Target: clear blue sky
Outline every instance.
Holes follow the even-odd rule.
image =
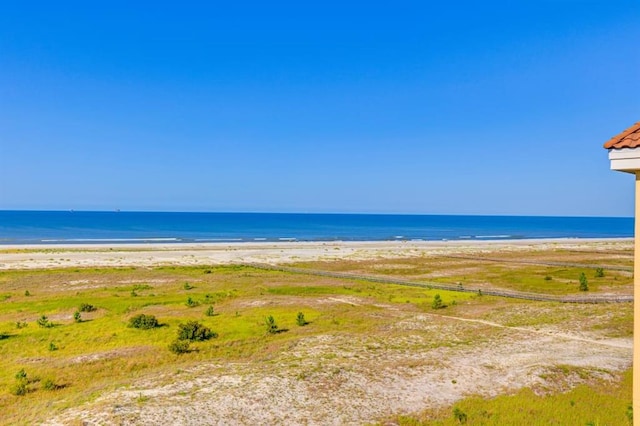
[[[451,214],[590,215],[632,216],[633,176],[611,171],[603,143],[640,119],[640,1],[598,1],[559,0],[395,2],[240,2],[3,2],[0,6],[0,209],[46,209],[212,211],[379,212]]]

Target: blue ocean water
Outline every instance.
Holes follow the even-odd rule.
[[[0,211],[0,244],[69,243],[84,243],[189,242],[316,241],[451,240],[488,240],[536,238],[598,238],[633,237],[634,218],[580,217],[416,215],[356,214],[229,213],[126,212],[45,211]]]

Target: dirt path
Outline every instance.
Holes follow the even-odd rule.
[[[493,322],[484,320],[450,316],[431,314],[445,318],[453,319],[460,321],[487,325],[493,327],[521,331],[527,333],[531,333],[543,335],[598,345],[602,345],[617,348],[633,350],[633,343],[631,339],[616,340],[610,339],[602,340],[598,340],[580,337],[571,334],[545,330],[533,329],[528,327],[508,326]]]

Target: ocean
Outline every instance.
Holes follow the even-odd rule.
[[[600,238],[633,237],[634,218],[585,217],[497,216],[429,215],[253,213],[104,212],[70,211],[0,211],[0,244],[113,243],[154,243],[290,241],[378,241],[401,240],[485,240],[547,238]]]

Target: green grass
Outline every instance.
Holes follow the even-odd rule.
[[[442,426],[461,425],[460,421],[454,416],[454,407],[466,414],[468,425],[490,426],[545,425],[632,425],[627,415],[632,398],[632,373],[630,369],[615,381],[605,381],[601,380],[588,384],[582,384],[567,392],[547,395],[538,395],[528,388],[521,390],[513,395],[505,395],[490,399],[471,397],[458,402],[446,409],[427,411],[418,416],[398,416],[392,420],[400,426],[421,426],[425,425]]]
[[[495,329],[478,334],[474,327],[456,329],[456,336],[427,332],[424,343],[403,342],[402,338],[412,332],[396,328],[400,312],[410,313],[409,317],[426,313],[434,314],[433,325],[448,321],[446,315],[506,321],[509,325],[544,325],[573,320],[587,321],[588,313],[555,304],[533,304],[529,302],[504,302],[500,299],[472,294],[256,269],[245,266],[210,266],[188,267],[169,266],[155,268],[114,268],[54,269],[42,271],[0,271],[0,316],[0,424],[38,423],[68,407],[75,407],[106,392],[135,383],[136,379],[207,362],[260,362],[280,356],[304,338],[322,335],[340,335],[355,339],[366,338],[379,343],[374,350],[424,350],[440,347],[465,346],[490,340]],[[195,319],[219,335],[214,339],[190,344],[191,351],[181,355],[173,354],[167,347],[176,339],[178,324]],[[598,305],[588,307],[602,334],[628,335],[629,309]],[[128,327],[129,319],[138,314],[155,315],[161,326],[143,330]],[[26,396],[15,396],[10,392],[16,383],[15,375],[21,368],[36,380],[28,384]],[[266,332],[264,323],[267,316],[273,316],[282,332],[270,335]],[[73,315],[84,302],[96,306],[96,311],[82,313],[81,323],[74,321]],[[35,322],[44,313],[54,325],[50,328],[39,328]],[[439,294],[447,308],[433,311],[432,304],[435,294]],[[298,312],[303,312],[308,325],[300,327],[296,322]],[[200,305],[194,309],[185,305],[189,297]],[[335,268],[354,268],[354,263],[345,262],[346,266],[336,262]],[[205,309],[214,306],[215,316],[205,316]],[[27,323],[26,327],[16,328],[16,322]],[[590,277],[590,285],[598,286],[597,280]],[[52,342],[58,350],[49,350]],[[485,274],[497,273],[490,269]]]
[[[321,278],[314,278],[241,266],[223,267],[165,267],[150,269],[121,268],[1,272],[0,281],[8,297],[0,303],[0,404],[7,423],[41,421],[51,408],[45,409],[42,398],[55,408],[78,404],[94,393],[127,383],[144,373],[209,360],[256,360],[281,352],[292,342],[306,336],[334,332],[360,334],[374,333],[391,323],[392,318],[370,316],[385,311],[373,304],[414,305],[414,309],[429,305],[435,292],[425,289]],[[192,352],[179,356],[170,352],[167,347],[176,337],[178,325],[188,320],[197,320],[220,336],[209,341],[191,343]],[[15,372],[23,368],[31,375],[46,378],[60,386],[46,390],[37,382],[30,385],[27,395],[20,397],[11,395]],[[129,318],[141,313],[156,316],[161,327],[143,330],[128,327]],[[271,314],[283,333],[267,335],[263,321]],[[440,291],[446,302],[471,300],[474,296]],[[95,305],[96,311],[82,313],[82,322],[75,322],[73,315],[83,303]],[[51,329],[38,327],[35,322],[44,313],[54,325]],[[296,316],[301,310],[309,324],[303,328],[296,325]],[[215,306],[216,316],[206,316],[202,306]],[[358,298],[355,303],[330,300],[346,296]],[[201,304],[196,309],[184,305],[188,297]],[[27,327],[17,328],[15,322],[27,322]],[[194,287],[187,290],[183,283],[188,280]],[[30,290],[30,296],[24,296],[26,287]],[[58,350],[50,351],[52,341]],[[325,299],[332,303],[319,303]]]
[[[402,259],[386,259],[382,261],[311,262],[297,264],[296,267],[398,278],[408,280],[449,284],[459,284],[468,287],[494,288],[555,295],[580,294],[579,281],[581,273],[585,273],[588,280],[589,294],[603,292],[621,294],[632,294],[633,277],[630,272],[605,269],[603,277],[597,277],[595,269],[590,269],[591,264],[585,262],[583,267],[572,266],[563,267],[512,263],[486,262],[471,258],[467,259],[430,257]],[[527,260],[528,255],[519,254]]]

